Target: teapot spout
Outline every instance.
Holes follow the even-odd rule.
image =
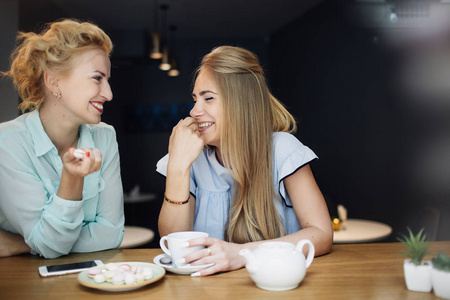
[[[245,258],[246,262],[246,266],[247,270],[251,273],[253,273],[257,272],[259,263],[258,262],[258,261],[252,252],[248,249],[242,249],[241,251],[240,249],[239,255],[243,256]]]

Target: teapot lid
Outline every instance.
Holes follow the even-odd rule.
[[[295,248],[295,245],[291,243],[287,242],[277,241],[271,241],[269,242],[265,242],[261,243],[258,247],[265,250],[291,250]]]

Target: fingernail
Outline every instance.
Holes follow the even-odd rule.
[[[90,157],[90,152],[86,152],[86,157]]]
[[[198,277],[202,274],[199,272],[194,272],[196,273],[192,273],[191,276],[194,277]]]
[[[175,262],[177,263],[175,264],[180,265],[185,264],[186,261],[185,258],[181,258]]]

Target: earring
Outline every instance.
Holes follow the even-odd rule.
[[[59,90],[58,92],[55,92],[53,93],[55,97],[57,97],[59,100],[61,98],[61,94]]]

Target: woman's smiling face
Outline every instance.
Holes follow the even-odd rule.
[[[202,69],[197,77],[192,95],[195,104],[190,113],[191,117],[196,120],[200,134],[206,145],[210,145],[219,148],[220,146],[220,135],[222,112],[222,104],[217,86],[210,70]]]
[[[65,113],[73,122],[81,124],[84,123],[90,123],[94,124],[100,122],[103,111],[103,103],[112,99],[112,92],[108,81],[110,74],[110,63],[109,59],[104,51],[99,49],[92,49],[82,53],[76,58],[76,66],[72,71],[69,76],[59,80],[59,86],[62,96],[63,105],[65,105]]]

